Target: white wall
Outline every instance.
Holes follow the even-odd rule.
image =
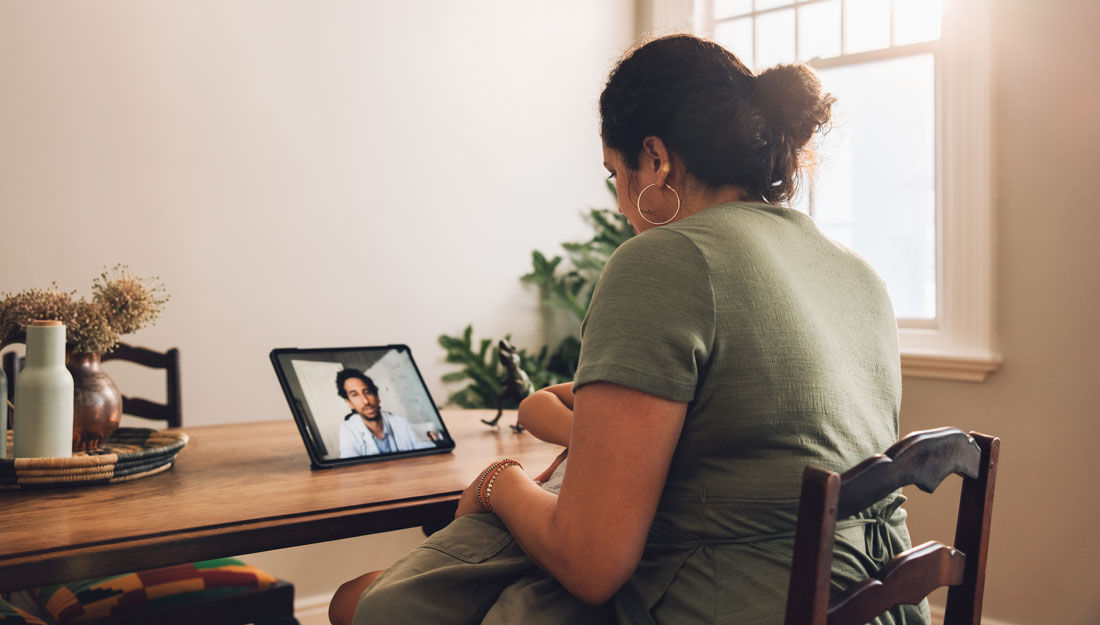
[[[442,351],[434,342],[440,332],[455,333],[471,320],[482,336],[513,332],[520,345],[541,342],[536,294],[518,283],[534,248],[548,251],[587,232],[578,216],[585,207],[611,205],[602,183],[595,101],[611,64],[633,37],[633,3],[393,2],[196,2],[6,3],[0,6],[0,204],[5,231],[1,291],[57,282],[84,292],[101,267],[124,261],[138,274],[159,274],[173,297],[159,324],[130,338],[141,345],[181,347],[187,424],[287,418],[288,412],[266,357],[272,347],[408,342],[441,402]]]
[[[555,253],[560,242],[587,237],[580,213],[589,206],[611,207],[603,182],[595,103],[607,72],[634,37],[634,2],[418,2],[138,0],[71,3],[12,0],[0,5],[0,292],[58,283],[84,293],[103,266],[123,262],[140,275],[159,275],[173,297],[159,323],[127,339],[154,348],[180,347],[186,425],[291,418],[266,356],[272,347],[409,343],[438,403],[445,399],[440,333],[457,333],[470,321],[482,338],[511,332],[519,345],[539,346],[543,331],[536,292],[519,284],[533,248]],[[266,566],[298,583],[300,595],[330,590],[343,574],[384,566],[417,535],[414,529],[400,540],[360,539],[353,559],[347,548],[330,545],[261,557]],[[159,397],[161,381],[124,370],[115,375],[125,392]]]

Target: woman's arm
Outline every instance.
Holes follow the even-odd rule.
[[[595,383],[583,386],[576,395],[568,469],[559,496],[543,491],[515,465],[502,470],[496,479],[489,503],[529,556],[577,597],[592,604],[607,601],[632,574],[640,558],[686,415],[686,403],[672,401],[610,383]]]
[[[543,390],[554,395],[567,407],[572,411],[574,407],[574,394],[572,390],[573,382],[568,382],[547,387]]]
[[[545,388],[530,395],[519,404],[518,422],[539,439],[563,446],[568,446],[573,419],[573,395],[570,382]]]

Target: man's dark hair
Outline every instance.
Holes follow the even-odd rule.
[[[347,393],[344,387],[345,382],[349,379],[356,378],[364,382],[368,392],[376,396],[378,395],[378,388],[372,380],[361,371],[356,369],[347,368],[338,372],[336,379],[336,384],[338,395],[342,398],[346,400],[348,399]]]

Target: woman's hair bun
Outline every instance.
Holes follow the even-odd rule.
[[[756,76],[753,91],[753,102],[759,115],[765,119],[772,130],[787,138],[796,149],[804,146],[817,130],[829,122],[834,96],[823,94],[820,80],[812,69],[802,64],[773,66]]]
[[[605,146],[619,153],[630,170],[639,169],[639,157],[646,137],[657,136],[683,161],[685,170],[705,187],[739,186],[749,197],[775,203],[789,201],[805,166],[814,162],[810,140],[819,128],[828,123],[834,97],[822,93],[821,84],[814,72],[804,65],[785,65],[774,67],[757,76],[731,52],[717,43],[682,33],[653,40],[631,51],[612,71],[600,99],[601,135]]]

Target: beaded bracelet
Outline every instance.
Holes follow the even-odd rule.
[[[512,465],[519,466],[522,471],[522,466],[517,460],[505,458],[495,463],[483,474],[478,487],[478,496],[479,502],[487,512],[494,512],[490,503],[491,494],[496,477],[500,474],[501,470]]]
[[[484,485],[490,473],[499,466],[500,462],[498,461],[485,470],[482,474],[478,483],[477,494],[478,502],[486,512],[489,510],[483,497],[484,489]]]
[[[489,512],[493,512],[491,501],[491,495],[495,480],[500,474],[504,468],[513,465],[518,466],[522,471],[522,466],[517,460],[507,459],[500,462],[498,466],[493,471],[486,484],[484,498],[485,506]]]

